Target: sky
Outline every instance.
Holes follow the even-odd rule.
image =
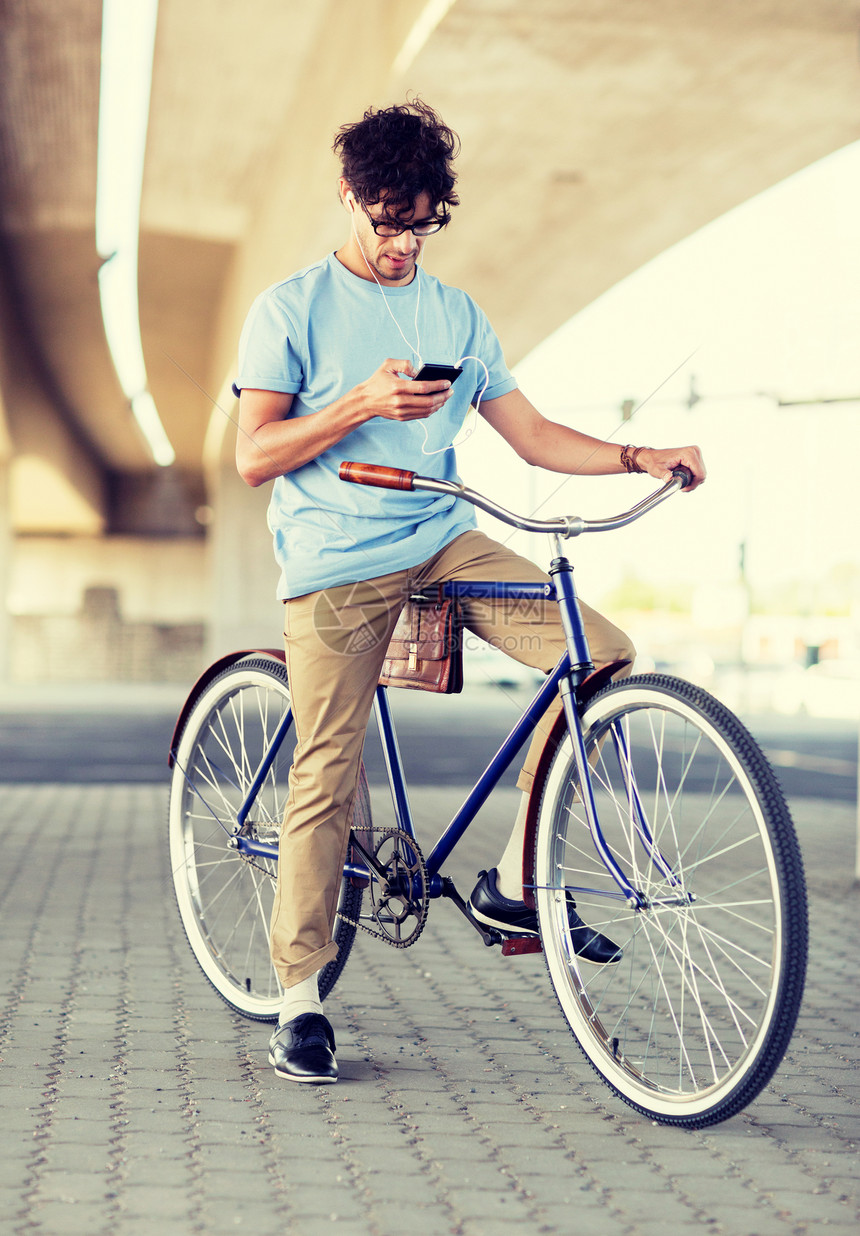
[[[860,565],[857,468],[860,457],[860,233],[856,222],[860,185],[860,141],[815,164],[723,216],[640,269],[569,320],[514,369],[522,389],[545,414],[601,438],[658,446],[698,443],[704,451],[710,478],[695,494],[678,496],[634,527],[621,532],[581,538],[572,556],[590,581],[581,591],[595,598],[629,571],[648,579],[667,573],[701,585],[737,582],[740,542],[745,542],[748,578],[754,586],[822,576],[839,562]],[[488,427],[482,424],[458,452],[462,478],[509,508],[594,516],[615,513],[642,497],[652,483],[648,478],[568,478],[535,472],[502,451],[488,451]],[[620,406],[625,398],[644,403],[629,424],[622,424]],[[780,407],[777,402],[847,398],[857,402]],[[545,549],[519,539],[517,545],[544,560]],[[692,380],[700,400],[688,407]]]

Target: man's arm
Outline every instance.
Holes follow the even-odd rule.
[[[236,459],[238,471],[248,485],[255,487],[303,466],[340,441],[356,428],[375,416],[402,421],[426,418],[441,408],[450,396],[450,383],[443,381],[415,382],[399,375],[414,373],[412,365],[406,360],[387,359],[372,376],[323,409],[305,416],[290,418],[293,394],[250,388],[243,389],[240,398]]]
[[[547,419],[535,408],[518,388],[507,394],[481,404],[480,411],[487,421],[527,463],[560,473],[588,475],[607,475],[626,471],[621,459],[622,446],[595,438]],[[642,448],[638,454],[637,462],[647,473],[659,479],[668,478],[673,468],[681,464],[691,470],[694,478],[688,492],[704,482],[706,471],[698,446],[688,446],[680,448]]]

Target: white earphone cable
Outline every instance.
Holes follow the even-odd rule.
[[[354,213],[354,207],[351,207],[351,220],[353,232],[360,251],[367,267],[378,287],[389,315],[397,328],[403,341],[417,359],[417,368],[423,364],[420,349],[419,313],[421,294],[421,283],[417,267],[420,266],[420,257],[416,269],[417,291],[414,324],[414,329],[416,340],[415,345],[407,338],[390,306],[382,285],[362,246],[355,223]]]
[[[424,441],[421,448],[422,454],[426,456],[436,455],[463,445],[472,435],[477,427],[480,404],[489,383],[489,372],[485,363],[480,357],[472,356],[466,356],[460,358],[456,363],[459,367],[465,360],[474,360],[483,368],[485,377],[483,385],[470,411],[474,414],[471,426],[462,438],[456,439],[450,444],[436,450],[427,450],[429,436],[425,420],[417,422],[424,434]],[[464,423],[468,420],[468,413]]]
[[[386,308],[400,335],[406,345],[417,359],[417,368],[420,369],[423,363],[420,348],[419,314],[421,294],[420,268],[423,255],[423,250],[416,264],[417,291],[414,324],[415,344],[410,342],[393,312],[386,296],[382,285],[362,246],[355,223],[355,207],[350,203],[352,230],[365,263],[380,291]],[[471,426],[463,438],[436,450],[427,450],[429,439],[426,423],[422,420],[417,423],[424,433],[424,439],[421,449],[423,455],[430,456],[442,453],[464,443],[475,431],[480,404],[489,383],[489,372],[485,363],[479,356],[464,356],[455,363],[459,366],[466,360],[473,360],[483,367],[485,377],[483,385],[472,408],[474,418]]]

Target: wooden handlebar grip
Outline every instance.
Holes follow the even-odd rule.
[[[415,473],[411,471],[353,461],[343,461],[338,469],[340,479],[348,482],[386,488],[405,490],[412,490]]]

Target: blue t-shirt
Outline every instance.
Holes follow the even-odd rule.
[[[480,357],[490,374],[482,399],[498,398],[516,387],[497,338],[482,311],[466,293],[447,286],[420,269],[408,287],[385,287],[384,297],[377,283],[354,276],[332,255],[264,291],[251,306],[239,344],[238,386],[294,394],[289,417],[305,416],[324,408],[372,375],[386,358],[406,358],[417,367],[417,354],[404,341],[392,316],[426,362],[463,365],[463,370],[445,407],[427,419],[403,423],[375,416],[308,464],[275,479],[268,516],[281,575],[277,596],[289,599],[333,585],[370,579],[419,564],[475,524],[474,507],[451,496],[379,489],[342,482],[337,473],[342,460],[353,460],[411,470],[434,478],[458,481],[454,451],[448,449],[487,380],[482,365],[466,357]]]

